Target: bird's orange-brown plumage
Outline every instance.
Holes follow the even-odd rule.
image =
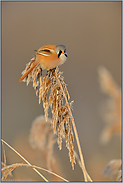
[[[27,76],[39,63],[41,64],[41,68],[44,69],[51,69],[55,67],[57,66],[55,65],[59,65],[59,62],[57,54],[55,52],[56,45],[45,45],[47,46],[43,46],[37,50],[36,57],[36,59],[33,66],[29,69],[28,68],[27,72],[17,81],[20,82],[26,77],[27,77]],[[49,51],[49,53],[45,50],[51,50],[51,53]],[[45,56],[46,53],[49,56]],[[53,51],[54,54],[52,54]]]
[[[32,64],[35,64],[31,66],[26,72],[19,80],[21,82],[38,64],[40,64],[40,68],[41,66],[42,70],[45,69],[47,70],[52,69],[62,64],[66,61],[66,58],[61,57],[63,56],[59,57],[60,55],[58,53],[59,50],[61,51],[60,53],[60,54],[65,52],[65,50],[61,50],[63,51],[60,50],[60,48],[57,48],[58,49],[56,52],[56,47],[56,45],[46,45],[44,46],[43,46],[37,50],[34,63]],[[65,54],[64,57],[67,57]],[[57,45],[59,46],[60,46],[62,45]]]
[[[36,61],[35,61],[33,66],[27,70],[27,72],[23,75],[22,76],[18,81],[19,82],[21,82],[26,76],[27,78],[27,75],[40,63]]]

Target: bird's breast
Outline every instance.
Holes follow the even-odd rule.
[[[53,54],[55,55],[45,56],[47,55],[38,55],[36,56],[36,60],[41,64],[41,68],[44,69],[48,70],[51,69],[55,68],[56,67],[61,64],[61,59],[58,58],[57,54]]]

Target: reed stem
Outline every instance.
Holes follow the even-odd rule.
[[[74,131],[77,144],[78,148],[81,161],[82,167],[81,166],[84,176],[85,182],[89,181],[88,180],[92,182],[92,180],[88,174],[85,167],[84,160],[82,153],[82,152],[79,139],[76,126],[75,124],[71,110],[66,96],[62,86],[59,80],[59,78],[58,78],[56,73],[54,71],[55,75],[55,76],[63,93],[66,103],[68,107],[69,112],[71,119]]]

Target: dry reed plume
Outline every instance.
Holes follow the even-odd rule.
[[[62,138],[65,138],[66,136],[66,147],[68,148],[69,152],[70,161],[72,165],[72,168],[74,168],[75,159],[73,142],[74,138],[73,139],[73,134],[71,124],[71,116],[70,118],[68,107],[64,100],[63,93],[56,78],[55,73],[59,79],[62,86],[66,95],[68,101],[70,98],[64,79],[62,75],[62,72],[59,71],[58,67],[55,69],[47,71],[47,72],[46,76],[42,77],[42,71],[40,65],[39,65],[35,68],[34,68],[32,72],[26,77],[24,81],[26,81],[28,86],[30,81],[33,81],[33,86],[36,91],[36,97],[38,94],[39,98],[39,104],[41,103],[41,99],[42,99],[46,122],[48,118],[48,112],[49,108],[51,108],[52,116],[52,125],[54,132],[54,133],[58,135],[58,139],[57,140],[60,151],[62,148]],[[33,65],[35,58],[34,58],[27,64],[26,69],[21,73],[23,74]]]
[[[59,165],[53,153],[53,149],[55,142],[56,144],[56,139],[54,139],[54,135],[51,126],[51,121],[48,117],[47,122],[47,124],[44,116],[39,116],[33,121],[32,126],[30,132],[29,138],[30,144],[33,149],[39,149],[42,156],[43,162],[45,163],[44,167],[45,165],[48,169],[49,170],[54,172],[58,174],[61,174],[60,170]],[[57,179],[53,177],[54,179],[54,181],[62,181],[58,179]]]
[[[109,95],[110,98],[105,105],[105,108],[104,119],[106,123],[106,125],[103,131],[102,130],[101,138],[100,138],[102,143],[106,143],[111,139],[112,135],[116,133],[120,135],[121,135],[121,91],[120,87],[118,87],[111,75],[109,71],[103,67],[102,67],[98,70],[99,76],[99,80],[102,91],[108,95]]]
[[[84,161],[80,145],[77,131],[72,113],[72,100],[70,103],[70,97],[66,84],[62,75],[62,72],[60,72],[58,67],[51,70],[48,70],[46,75],[42,77],[42,70],[39,63],[32,71],[31,71],[23,81],[25,81],[28,85],[31,80],[33,82],[33,86],[36,92],[36,96],[39,96],[39,104],[41,103],[41,99],[42,99],[46,122],[48,118],[49,107],[51,109],[52,117],[52,122],[51,122],[54,133],[55,135],[56,133],[58,137],[57,140],[60,151],[62,148],[62,139],[66,139],[66,146],[69,152],[69,156],[72,167],[74,170],[75,159],[75,155],[73,143],[74,140],[72,128],[72,124],[74,130],[77,143],[80,156],[82,170],[84,175],[85,181],[92,181],[87,172],[85,168]],[[26,66],[25,70],[22,73],[23,76],[27,71],[27,70],[33,66],[35,59],[35,55],[31,60]]]
[[[103,67],[101,67],[98,71],[99,75],[99,79],[102,91],[108,95],[110,96],[110,100],[107,103],[105,107],[106,110],[104,114],[104,118],[107,124],[106,125],[106,126],[102,132],[101,137],[101,142],[104,144],[108,142],[111,139],[112,135],[116,133],[121,136],[121,91],[120,87],[118,87],[111,75],[109,71]],[[122,172],[121,170],[122,162],[119,158],[119,160],[115,160],[115,159],[108,163],[106,168],[103,172],[106,176],[109,175],[112,177],[116,176],[116,180],[118,181],[122,181]]]
[[[108,163],[106,168],[103,172],[104,175],[105,173],[105,176],[111,175],[110,176],[112,179],[115,175],[116,176],[116,180],[121,182],[122,180],[122,169],[121,171],[122,161],[119,159],[115,160],[113,160]]]

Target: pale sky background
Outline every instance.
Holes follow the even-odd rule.
[[[63,44],[67,47],[67,52],[69,56],[65,64],[61,65],[59,70],[63,71],[65,82],[67,83],[69,92],[72,100],[74,100],[74,109],[73,114],[77,128],[85,161],[86,167],[93,180],[99,181],[108,180],[101,173],[105,168],[107,164],[110,160],[120,158],[120,144],[119,137],[113,137],[107,145],[103,146],[99,143],[99,138],[105,124],[100,112],[102,104],[108,97],[101,92],[98,80],[98,67],[103,66],[109,70],[117,84],[121,87],[121,2],[2,2],[2,138],[13,146],[16,139],[19,134],[28,133],[31,127],[32,121],[39,115],[44,114],[42,104],[38,105],[38,98],[36,95],[31,82],[27,88],[26,83],[18,83],[18,79],[21,77],[21,73],[34,54],[34,51],[44,45],[51,44]],[[77,164],[74,171],[71,168],[67,151],[64,142],[62,151],[59,151],[56,144],[55,149],[61,162],[64,177],[71,181],[79,181],[83,180],[83,176],[81,170]],[[8,163],[13,162],[8,158]]]

